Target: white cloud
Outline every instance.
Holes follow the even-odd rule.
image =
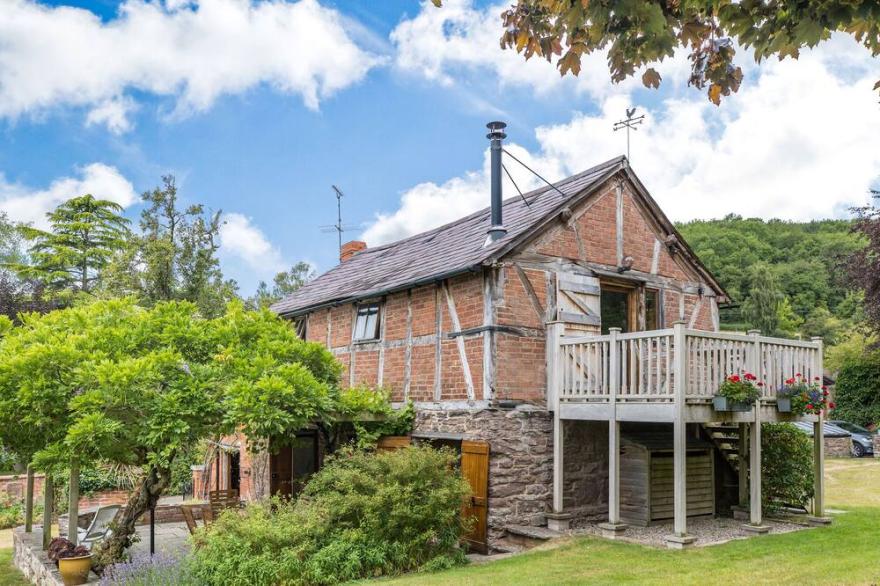
[[[103,123],[118,133],[131,127],[126,117],[131,108],[125,91],[140,91],[177,98],[177,113],[206,110],[223,94],[239,94],[264,83],[283,93],[299,95],[308,108],[317,109],[321,100],[359,81],[384,59],[360,48],[347,32],[346,22],[337,11],[323,7],[315,0],[297,2],[252,0],[155,0],[125,0],[115,18],[105,22],[88,10],[64,6],[48,7],[31,0],[6,0],[0,24],[0,117],[14,118],[26,114],[37,115],[57,106],[84,106],[90,108],[89,124]]]
[[[668,99],[647,110],[646,122],[632,137],[632,166],[663,208],[675,220],[719,217],[732,212],[747,216],[800,220],[844,215],[849,205],[865,203],[867,189],[880,178],[880,150],[875,142],[880,134],[880,113],[872,87],[876,77],[876,61],[852,40],[839,35],[818,49],[804,53],[798,61],[766,62],[742,87],[739,93],[726,99],[719,109],[711,104],[697,91],[685,98]],[[606,96],[597,114],[576,113],[569,122],[536,128],[537,149],[529,163],[553,181],[625,152],[626,136],[611,131],[612,124],[632,101],[629,95]],[[385,242],[444,223],[488,204],[487,167],[438,184],[423,183],[403,193],[399,210],[379,215],[364,235],[372,245]],[[505,184],[505,197],[516,193]]]
[[[46,189],[36,189],[8,182],[0,174],[0,210],[5,211],[11,219],[32,224],[37,227],[46,228],[48,224],[45,214],[61,203],[73,197],[90,194],[99,199],[107,199],[126,207],[134,203],[138,198],[131,183],[114,167],[99,163],[93,163],[77,170],[77,176],[55,179]]]
[[[541,57],[535,56],[527,61],[513,49],[502,50],[499,44],[503,30],[501,12],[509,7],[510,2],[504,2],[479,9],[474,7],[474,0],[447,0],[439,10],[429,0],[423,0],[419,12],[412,18],[402,20],[390,35],[397,49],[395,65],[399,70],[420,76],[445,86],[453,86],[465,76],[492,74],[502,86],[526,86],[543,96],[565,89],[600,97],[623,93],[641,86],[640,76],[636,76],[618,84],[611,84],[605,51],[598,51],[584,57],[580,74],[562,77],[555,66]],[[683,50],[673,59],[668,59],[656,67],[664,77],[677,80],[683,78],[689,66]]]
[[[241,262],[247,267],[248,271],[264,279],[269,279],[279,272],[287,268],[280,250],[271,243],[259,227],[253,224],[252,219],[242,214],[235,212],[223,214],[223,223],[220,229],[220,255],[228,260],[237,260]]]
[[[132,125],[127,115],[138,107],[132,98],[124,97],[118,97],[107,100],[94,108],[88,113],[86,121],[86,126],[101,125],[105,125],[110,132],[119,135],[132,130]]]

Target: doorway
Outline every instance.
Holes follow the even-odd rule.
[[[313,431],[297,433],[290,443],[279,448],[277,452],[270,455],[270,494],[287,498],[291,498],[297,495],[303,488],[308,480],[319,468],[319,446],[317,433]]]
[[[638,288],[634,286],[621,285],[616,283],[612,284],[602,282],[600,292],[601,334],[608,334],[610,328],[615,327],[620,328],[622,332],[638,331]]]

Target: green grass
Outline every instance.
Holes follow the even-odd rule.
[[[24,577],[12,564],[12,547],[0,549],[0,586],[22,586],[30,584]]]
[[[835,515],[833,526],[785,534],[764,536],[720,545],[683,551],[670,551],[588,537],[573,539],[554,547],[480,565],[469,566],[435,574],[407,576],[386,583],[403,585],[556,584],[626,583],[637,584],[769,584],[790,583],[813,584],[880,584],[880,549],[875,538],[880,524],[880,497],[874,487],[880,486],[880,460],[830,460],[827,464],[828,487],[826,493],[829,507],[847,512]]]

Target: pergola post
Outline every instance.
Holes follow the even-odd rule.
[[[32,464],[27,464],[26,481],[25,508],[25,532],[30,533],[32,532],[34,506],[34,470]]]
[[[564,512],[563,476],[564,466],[564,430],[560,410],[559,392],[561,360],[560,345],[565,326],[563,322],[552,322],[547,324],[547,345],[546,349],[547,371],[547,397],[548,405],[553,411],[553,497],[552,501],[553,511],[545,515],[549,529],[560,531],[569,530],[571,515]]]
[[[48,549],[52,536],[52,526],[54,490],[52,475],[46,470],[44,480],[44,507],[42,533],[42,546],[44,550]]]
[[[75,545],[78,545],[78,521],[79,511],[78,507],[79,495],[79,463],[74,459],[70,464],[69,491],[68,516],[67,539]]]
[[[687,534],[687,498],[686,465],[687,453],[686,394],[687,383],[686,322],[677,320],[673,325],[673,336],[674,358],[673,366],[674,374],[673,449],[674,519],[674,534],[666,537],[666,543],[669,548],[679,549],[689,546],[695,541],[694,537]]]
[[[610,334],[609,371],[609,502],[608,522],[598,525],[605,536],[613,538],[621,534],[626,529],[626,525],[621,523],[620,518],[620,423],[617,418],[617,397],[620,385],[620,365],[618,336],[621,332],[621,328],[613,327],[608,329]]]

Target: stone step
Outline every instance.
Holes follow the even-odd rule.
[[[518,547],[522,549],[529,549],[535,547],[555,538],[562,537],[563,534],[545,527],[518,525],[510,525],[505,527],[506,534],[503,539],[505,545]]]

